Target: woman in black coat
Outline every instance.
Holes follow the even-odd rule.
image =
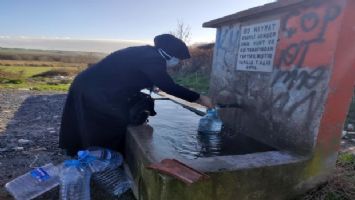
[[[188,59],[190,56],[187,46],[180,40],[169,34],[165,34],[154,37],[155,46],[144,46],[132,47],[117,51],[111,54],[99,62],[80,73],[74,80],[70,88],[63,112],[59,142],[60,147],[67,150],[68,155],[74,155],[79,150],[92,146],[98,146],[108,148],[123,152],[124,146],[126,128],[129,123],[128,114],[129,108],[128,103],[128,99],[143,89],[156,86],[167,93],[182,99],[192,102],[196,102],[207,107],[214,107],[209,98],[174,83],[170,76],[167,73],[167,67],[174,66],[178,64],[180,60]]]

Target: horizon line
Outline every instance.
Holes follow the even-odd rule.
[[[54,37],[42,36],[14,36],[4,35],[0,35],[0,39],[17,39],[22,40],[28,39],[28,40],[32,39],[37,40],[56,40],[75,41],[93,41],[112,42],[127,42],[132,43],[149,44],[153,44],[153,39],[151,40],[137,40],[127,39],[107,38],[86,38],[66,37],[60,37],[52,36]],[[192,46],[195,43],[210,43],[214,41],[216,39],[212,38],[207,38],[209,39],[204,38],[200,38],[196,40],[191,39]]]
[[[89,52],[95,52],[110,53],[115,51],[121,49],[134,46],[149,45],[154,45],[153,41],[150,42],[145,40],[136,40],[114,39],[97,39],[81,38],[59,37],[53,37],[39,36],[35,37],[31,36],[8,36],[0,35],[0,46],[4,48],[18,48],[22,49],[45,50],[72,51]],[[204,41],[196,41],[187,45],[192,46],[202,44],[212,43],[213,41],[208,42]]]

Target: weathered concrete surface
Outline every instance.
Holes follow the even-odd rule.
[[[138,199],[159,200],[178,200],[182,199],[189,200],[204,200],[227,199],[231,200],[238,199],[283,199],[304,192],[305,187],[299,187],[302,172],[306,164],[306,158],[289,154],[285,152],[272,151],[259,153],[240,155],[208,157],[190,159],[181,156],[173,149],[158,150],[157,146],[165,146],[164,141],[160,144],[155,144],[151,141],[154,134],[153,128],[149,126],[143,126],[139,127],[130,127],[127,139],[127,161],[129,165],[135,181],[138,193]],[[145,168],[150,164],[158,162],[165,158],[172,158],[177,159],[194,168],[208,174],[210,179],[187,186],[182,182],[170,177]]]
[[[354,42],[349,39],[354,32],[354,22],[349,20],[354,18],[352,10],[355,2],[343,0],[338,1],[330,0],[313,0],[308,1],[295,1],[291,8],[283,8],[281,3],[273,13],[268,13],[264,16],[250,14],[248,19],[228,17],[228,19],[234,19],[233,23],[229,20],[227,24],[223,23],[218,25],[218,20],[214,22],[213,26],[218,28],[217,33],[210,93],[218,101],[227,103],[236,101],[244,104],[245,110],[233,110],[225,111],[222,116],[227,125],[236,131],[240,130],[255,138],[279,149],[284,149],[303,154],[311,154],[321,146],[323,153],[328,150],[333,158],[339,146],[342,127],[351,97],[351,93],[354,82],[354,51]],[[269,73],[253,71],[236,71],[241,27],[273,20],[280,20],[279,41],[278,41],[273,71]]]
[[[233,110],[224,112],[223,117],[228,126],[236,130],[241,130],[249,135],[275,147],[305,154],[312,152],[315,146],[319,130],[320,122],[323,115],[324,108],[329,92],[329,82],[332,75],[331,73],[334,66],[335,52],[338,47],[339,35],[347,1],[309,1],[303,5],[284,12],[265,16],[261,19],[251,19],[247,21],[237,21],[229,25],[224,25],[218,28],[216,42],[210,91],[212,97],[216,97],[215,101],[220,101],[225,103],[237,101],[245,105],[245,110]],[[241,27],[251,24],[266,22],[280,19],[279,39],[274,62],[274,70],[270,73],[251,71],[236,71]]]
[[[222,117],[227,127],[235,131],[239,131],[280,150],[285,150],[310,157],[300,176],[303,183],[300,187],[310,187],[321,183],[334,167],[340,144],[341,134],[355,81],[355,41],[351,39],[355,33],[355,0],[284,0],[279,2],[262,7],[252,9],[206,23],[205,26],[217,27],[217,33],[210,90],[211,96],[215,97],[215,101],[226,103],[238,102],[244,105],[244,109],[226,110],[222,111]],[[249,70],[238,70],[241,45],[241,38],[243,27],[258,24],[268,23],[279,20],[278,39],[271,71]]]
[[[220,172],[211,172],[205,171],[210,177],[210,179],[193,184],[190,187],[175,179],[144,168],[143,162],[137,163],[137,171],[139,175],[135,179],[138,184],[138,188],[140,199],[163,200],[178,200],[182,199],[189,200],[204,200],[227,199],[231,200],[240,199],[284,199],[288,197],[293,197],[298,192],[302,192],[296,187],[299,182],[299,175],[304,164],[299,162],[288,164],[278,165],[270,167],[250,167],[247,169],[240,169],[230,170],[226,169],[227,165],[222,166],[224,160],[216,159],[207,164],[218,164],[220,168]],[[243,161],[241,157],[238,161]],[[288,173],[288,177],[283,175]]]
[[[296,188],[299,181],[301,172],[308,158],[274,150],[255,153],[248,153],[240,155],[209,156],[207,157],[201,156],[197,150],[200,150],[197,138],[189,137],[196,134],[198,116],[193,113],[183,108],[179,105],[168,101],[158,101],[156,107],[158,115],[150,119],[149,125],[129,128],[126,144],[127,148],[126,159],[136,183],[136,195],[141,198],[154,200],[165,199],[173,200],[182,199],[202,199],[206,200],[213,199],[236,199],[264,198],[278,197],[282,198],[288,195],[294,194],[299,190],[290,191],[288,187]],[[211,179],[188,186],[178,180],[145,168],[150,164],[158,162],[166,158],[174,158],[196,169],[209,174]],[[237,143],[234,148],[240,148]],[[286,172],[288,176],[283,176]],[[275,184],[271,187],[270,183]],[[247,146],[241,146],[247,148]]]

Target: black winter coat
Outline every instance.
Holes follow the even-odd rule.
[[[110,148],[122,152],[124,148],[125,135],[128,122],[127,117],[128,110],[127,105],[127,99],[134,94],[145,88],[150,88],[156,86],[167,93],[191,102],[195,101],[199,98],[199,94],[174,83],[170,76],[167,74],[166,63],[154,46],[140,46],[138,47],[132,47],[117,51],[111,54],[99,62],[80,73],[74,80],[69,91],[63,112],[60,133],[59,143],[60,147],[67,150],[70,155],[74,155],[78,150],[92,146],[98,146]]]

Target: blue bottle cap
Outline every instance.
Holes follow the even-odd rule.
[[[78,154],[78,159],[83,159],[88,156],[89,156],[90,152],[87,150],[83,150],[85,151],[78,151],[77,156]]]

